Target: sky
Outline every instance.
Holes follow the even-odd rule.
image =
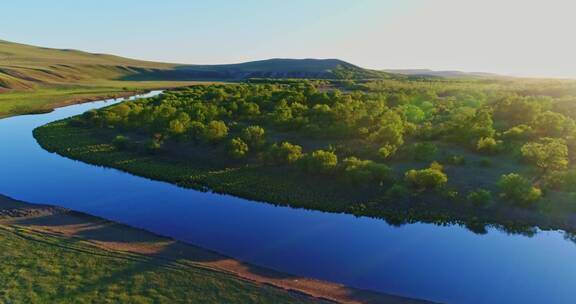
[[[133,58],[168,62],[206,64],[231,63],[273,58],[338,58],[366,68],[379,69],[406,69],[419,68],[487,72],[519,76],[576,78],[576,0],[219,0],[202,1],[188,0],[122,0],[70,1],[17,0],[3,2],[0,17],[0,39],[48,47],[81,49],[86,51],[119,55]]]

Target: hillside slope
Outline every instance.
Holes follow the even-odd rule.
[[[147,90],[193,85],[201,81],[239,81],[251,78],[298,78],[321,79],[362,79],[389,78],[392,74],[380,71],[368,70],[337,59],[274,59],[226,65],[190,65],[144,61],[103,54],[96,54],[76,50],[47,48],[9,42],[0,40],[0,97],[0,117],[49,111],[56,107],[87,101],[128,95]]]
[[[391,77],[389,73],[365,69],[341,60],[335,59],[284,59],[277,58],[236,64],[210,65],[186,65],[178,66],[171,70],[159,70],[151,72],[149,71],[125,77],[131,80],[157,80],[162,79],[185,80],[214,79],[229,80],[240,80],[252,78],[297,78],[320,79],[365,79],[386,78]]]
[[[502,78],[506,77],[497,74],[480,72],[465,72],[453,70],[442,71],[438,71],[427,69],[386,69],[385,72],[410,76],[426,76],[430,77],[451,78],[469,78]]]
[[[28,90],[44,86],[93,82],[94,80],[171,81],[216,80],[241,80],[249,78],[309,78],[332,79],[345,78],[360,79],[389,77],[389,73],[364,69],[346,62],[336,59],[273,59],[236,64],[216,65],[188,65],[153,62],[137,60],[110,55],[89,53],[77,50],[44,48],[0,40],[0,91],[15,90]]]
[[[140,73],[148,71],[174,68],[174,64],[169,64],[134,60],[111,55],[95,54],[74,50],[45,48],[9,42],[0,40],[0,90],[25,90],[47,85],[56,85],[76,83],[97,79],[114,80],[129,75]]]

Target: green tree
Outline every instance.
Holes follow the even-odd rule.
[[[492,201],[492,194],[490,191],[483,189],[477,189],[477,190],[469,192],[467,196],[467,201],[475,205],[475,206],[484,207],[488,206]]]
[[[338,157],[334,152],[322,150],[317,150],[306,156],[305,160],[305,168],[308,172],[313,173],[328,173],[332,171],[337,167],[338,163]]]
[[[185,133],[186,131],[186,125],[179,120],[177,119],[173,119],[175,120],[171,120],[169,124],[168,133],[173,134],[171,135],[179,136]]]
[[[476,145],[476,149],[480,152],[488,154],[492,154],[497,152],[501,149],[502,143],[502,142],[495,139],[491,137],[484,137],[479,139]]]
[[[247,144],[240,138],[236,137],[236,138],[231,139],[227,147],[228,153],[232,158],[239,159],[244,158],[247,154],[249,150],[249,148]]]
[[[205,127],[203,131],[203,138],[208,142],[215,143],[220,141],[227,137],[228,133],[228,128],[224,122],[222,121],[210,121]]]
[[[503,134],[504,139],[509,140],[520,140],[527,139],[532,131],[531,127],[527,125],[517,125],[505,131]]]
[[[258,149],[262,147],[265,143],[266,142],[265,135],[265,131],[262,127],[254,125],[252,126],[246,127],[246,128],[242,130],[241,138],[248,144],[251,149]]]
[[[437,189],[441,188],[446,185],[448,181],[448,177],[442,170],[442,166],[434,162],[429,168],[418,170],[413,169],[406,172],[405,174],[405,178],[408,183],[414,187],[420,190],[433,189]]]
[[[146,148],[147,152],[151,154],[155,154],[161,151],[164,143],[164,139],[162,135],[156,132],[148,142],[146,146]]]
[[[412,146],[412,150],[413,158],[418,161],[432,161],[437,154],[438,152],[438,148],[436,144],[425,142],[421,142],[423,143],[417,143]]]
[[[372,161],[368,160],[362,160],[352,156],[352,157],[345,158],[342,162],[345,177],[351,182],[357,184],[362,184],[368,182],[372,180],[372,172],[368,168]]]
[[[199,142],[203,137],[206,126],[201,122],[197,121],[191,121],[188,126],[187,135],[190,139],[196,142]]]
[[[273,162],[280,165],[290,164],[295,162],[299,160],[303,157],[302,148],[301,146],[287,142],[283,142],[279,144],[276,143],[272,145],[268,154]]]
[[[515,173],[510,173],[512,174],[503,175],[500,180],[498,184],[501,192],[501,196],[509,200],[519,204],[528,204],[533,203],[540,199],[542,193],[540,189],[532,186],[532,184],[527,179],[520,175]]]
[[[396,152],[398,148],[396,146],[392,145],[385,145],[381,147],[380,147],[378,151],[378,155],[383,159],[388,159],[392,157]]]
[[[419,123],[426,119],[426,114],[422,109],[417,106],[408,104],[410,105],[407,105],[403,106],[403,113],[406,118],[407,121],[410,122],[415,123]]]
[[[521,149],[522,155],[529,161],[535,165],[544,172],[547,172],[553,170],[563,170],[567,168],[569,163],[568,154],[568,148],[565,140],[557,138],[543,138],[536,142],[531,142],[524,145]]]
[[[372,179],[377,183],[382,186],[385,182],[388,182],[392,180],[392,171],[390,167],[384,164],[373,162],[368,165],[368,170],[370,171]]]
[[[561,137],[566,135],[574,129],[574,122],[570,119],[559,113],[554,112],[550,111],[546,111],[538,115],[535,119],[533,124],[534,130],[539,136],[554,137]]]

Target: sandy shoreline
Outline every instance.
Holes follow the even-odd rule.
[[[351,288],[339,284],[316,280],[282,273],[248,264],[217,253],[160,236],[147,231],[120,224],[82,213],[62,208],[45,205],[31,204],[19,201],[0,195],[0,225],[25,227],[36,232],[62,236],[76,238],[106,250],[142,255],[159,259],[171,261],[228,273],[240,278],[259,284],[264,284],[293,292],[300,293],[321,300],[326,300],[341,303],[427,303],[427,302],[389,295],[380,294]]]

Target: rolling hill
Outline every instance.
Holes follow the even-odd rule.
[[[453,70],[445,71],[438,71],[427,69],[386,69],[385,72],[410,76],[438,77],[445,78],[486,78],[505,77],[496,74],[480,72],[465,72]]]
[[[137,60],[111,55],[90,53],[77,50],[46,48],[0,40],[0,97],[0,117],[49,111],[56,107],[91,100],[123,96],[146,90],[192,85],[200,81],[239,81],[251,78],[298,78],[321,79],[362,79],[389,78],[392,74],[385,72],[365,69],[337,59],[272,59],[235,64],[215,65],[197,65],[166,63]]]
[[[150,70],[171,69],[176,65],[135,60],[109,55],[88,53],[76,50],[44,48],[4,41],[0,40],[0,89],[22,90],[33,89],[39,86],[68,84],[99,79],[114,80],[128,75],[140,73]]]
[[[236,64],[216,65],[192,65],[152,62],[131,59],[111,55],[90,53],[76,50],[44,48],[0,40],[0,90],[27,90],[42,86],[89,82],[97,80],[164,81],[221,80],[241,80],[249,78],[319,78],[323,79],[336,78],[351,78],[356,79],[388,77],[388,73],[364,69],[346,62],[336,59],[273,59]]]
[[[359,67],[344,61],[336,59],[277,59],[272,59],[235,64],[211,65],[185,65],[177,66],[170,70],[162,69],[129,75],[124,79],[137,80],[159,80],[163,79],[182,80],[209,80],[213,79],[224,80],[242,80],[252,78],[297,78],[320,79],[363,79],[388,78],[391,74],[383,72],[365,69]]]

